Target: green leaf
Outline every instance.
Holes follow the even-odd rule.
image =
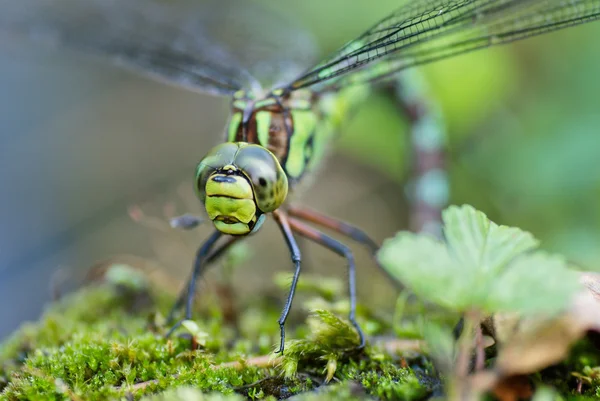
[[[195,341],[201,346],[206,346],[206,340],[209,336],[209,334],[202,330],[196,322],[192,320],[184,320],[181,324],[182,327],[193,336]]]
[[[495,274],[513,258],[525,252],[538,246],[539,242],[529,233],[516,228],[498,225],[490,221],[485,214],[468,205],[460,207],[451,206],[443,212],[444,232],[451,252],[464,267],[476,273],[485,274]]]
[[[545,386],[541,386],[536,392],[533,397],[531,401],[558,401],[563,399],[555,390],[549,387]]]
[[[378,258],[382,265],[395,277],[401,282],[409,287],[418,295],[442,306],[452,309],[459,303],[462,291],[462,284],[453,278],[455,271],[455,264],[444,244],[430,237],[401,232],[392,239],[386,240],[378,254]]]
[[[142,290],[148,287],[148,281],[146,276],[140,271],[132,267],[125,264],[113,264],[108,269],[105,276],[106,280],[107,281],[115,285],[120,285],[127,288],[138,291]]]
[[[578,287],[577,277],[561,258],[548,255],[540,251],[529,253],[538,246],[538,241],[529,233],[516,228],[498,225],[487,219],[486,215],[470,206],[451,206],[443,212],[445,243],[429,236],[402,232],[385,242],[378,254],[378,259],[391,274],[421,297],[449,309],[462,312],[472,309],[487,313],[506,311],[525,313],[551,313],[564,307]]]
[[[564,258],[556,255],[551,255],[539,251],[532,254],[524,255],[516,259],[496,280],[488,295],[486,309],[498,309],[510,311],[519,311],[525,314],[546,313],[550,314],[563,308],[569,301],[573,295],[581,286],[578,279],[579,275],[576,271],[570,270]]]

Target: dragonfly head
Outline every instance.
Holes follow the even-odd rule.
[[[268,150],[262,146],[240,142],[234,143],[229,142],[216,146],[205,156],[199,164],[196,171],[196,192],[204,204],[208,215],[217,229],[225,234],[236,235],[246,235],[257,231],[264,221],[266,214],[275,210],[281,206],[285,200],[288,190],[288,183],[287,178],[276,157]]]

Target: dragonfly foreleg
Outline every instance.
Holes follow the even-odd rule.
[[[343,257],[347,260],[348,266],[348,276],[350,305],[349,320],[356,330],[359,337],[359,343],[358,348],[363,348],[366,342],[364,334],[356,319],[356,270],[354,258],[350,248],[338,241],[294,218],[290,218],[289,223],[293,231],[310,240],[325,247]]]
[[[307,208],[301,207],[289,206],[288,211],[289,215],[321,226],[332,230],[350,238],[359,243],[366,246],[373,255],[379,248],[379,245],[367,235],[364,231],[357,227],[318,212]]]
[[[283,353],[285,342],[285,325],[292,303],[296,288],[300,273],[301,265],[301,254],[297,243],[293,235],[287,216],[282,212],[276,209],[273,214],[282,232],[290,250],[291,258],[295,269],[294,274],[287,299],[278,322],[280,327],[280,345],[279,350],[275,353]]]
[[[192,273],[186,285],[182,290],[175,304],[168,315],[167,321],[171,322],[177,310],[185,303],[185,319],[191,319],[193,299],[195,295],[196,281],[203,271],[205,266],[209,264],[209,259],[213,260],[220,256],[224,251],[223,247],[229,246],[232,242],[227,243],[213,253],[214,257],[212,258],[206,258],[216,243],[223,234],[217,230],[200,246],[197,252]],[[169,336],[181,325],[182,321],[179,321],[170,329],[166,336]]]
[[[172,228],[179,228],[183,229],[188,230],[195,228],[202,224],[205,220],[201,217],[189,214],[186,214],[170,219],[170,224]]]
[[[230,236],[225,243],[221,244],[218,248],[208,255],[204,263],[207,267],[219,258],[236,242],[243,237]],[[169,324],[173,321],[175,313],[182,307],[188,294],[189,279],[188,281],[182,290],[179,294],[178,298],[169,313],[167,317],[167,323]]]

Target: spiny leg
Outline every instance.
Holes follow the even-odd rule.
[[[283,354],[285,339],[285,324],[292,304],[301,268],[301,256],[300,251],[291,229],[287,216],[282,212],[276,209],[273,214],[280,228],[290,250],[291,258],[295,268],[294,274],[287,299],[278,322],[280,327],[280,345],[279,350],[275,352]]]
[[[345,258],[348,263],[349,287],[350,306],[349,317],[350,322],[355,328],[359,336],[360,343],[358,348],[363,348],[366,342],[364,334],[356,319],[356,269],[353,255],[350,248],[338,241],[294,218],[290,218],[289,223],[293,231],[327,248]]]
[[[365,245],[373,254],[378,251],[379,245],[367,235],[364,231],[359,228],[344,222],[310,209],[302,207],[289,206],[288,211],[289,215],[321,226],[332,230],[350,238],[361,244]]]
[[[185,302],[185,319],[191,319],[193,299],[195,295],[195,291],[196,281],[202,272],[206,264],[205,259],[217,241],[223,234],[217,230],[200,246],[196,254],[193,271],[187,284],[187,290],[184,288],[174,306],[169,314],[168,320],[171,320],[176,310]],[[168,337],[179,327],[184,320],[180,320],[170,329],[166,335]]]
[[[376,253],[379,249],[379,245],[367,235],[364,231],[357,227],[310,209],[302,207],[302,208],[291,206],[288,211],[290,215],[302,220],[307,221],[332,230],[333,231],[341,234],[367,247],[374,258],[377,266],[384,274],[396,287],[400,287],[400,283],[395,278],[390,275],[388,271],[381,266],[375,256]]]
[[[242,238],[239,237],[230,236],[225,243],[221,244],[218,248],[208,255],[204,264],[204,265],[208,266],[219,258],[236,242]],[[188,294],[188,290],[189,284],[191,277],[190,278],[184,287],[180,292],[178,298],[173,306],[170,311],[167,317],[167,324],[169,324],[173,321],[175,313],[183,306],[185,301]]]

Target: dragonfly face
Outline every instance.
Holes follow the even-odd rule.
[[[288,192],[288,183],[287,178],[276,157],[268,150],[262,146],[240,142],[229,142],[217,146],[210,151],[199,164],[196,171],[196,192],[205,206],[208,215],[217,230],[225,234],[234,235],[246,235],[257,231],[264,221],[266,214],[275,210],[281,206],[285,200]]]

